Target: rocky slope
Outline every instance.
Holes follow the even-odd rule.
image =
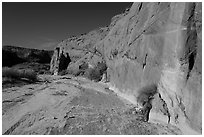
[[[163,134],[181,134],[181,131],[176,127],[171,125],[143,122],[144,116],[136,113],[132,105],[127,101],[119,97],[113,92],[107,89],[107,85],[100,83],[91,82],[91,81],[80,77],[74,78],[67,76],[61,76],[39,75],[42,81],[37,83],[28,85],[21,87],[5,88],[2,92],[2,134],[7,135],[28,135],[32,134],[43,135],[54,135],[52,134],[62,135],[66,134],[70,135],[101,135],[132,134],[136,135]]]
[[[8,46],[6,45],[2,47],[2,66],[7,66],[11,67],[11,66],[25,62],[29,62],[46,63],[50,63],[51,58],[53,54],[53,51],[40,50],[36,49],[31,49],[20,47],[12,46]]]
[[[79,66],[83,64],[87,61],[85,60],[91,60],[93,57],[93,60],[92,65],[94,65],[98,62],[101,62],[102,59],[100,53],[99,53],[95,50],[94,49],[94,45],[99,41],[103,39],[107,34],[110,28],[106,27],[105,28],[101,28],[90,32],[87,34],[82,34],[81,36],[68,38],[69,39],[65,40],[58,44],[58,45],[55,49],[54,54],[52,57],[52,59],[50,65],[50,71],[53,73],[57,73],[63,70],[67,69],[68,66],[74,69],[79,69]],[[69,65],[70,62],[73,65]]]
[[[71,60],[60,69],[66,69],[68,65],[71,61],[78,62],[73,58],[81,58],[81,61],[90,58],[85,61],[92,65],[92,62],[98,62],[104,59],[108,68],[107,75],[110,80],[110,88],[114,90],[117,94],[125,98],[139,107],[137,108],[143,107],[140,100],[147,90],[153,92],[146,87],[156,86],[156,93],[151,103],[152,107],[149,121],[159,123],[169,123],[175,125],[181,129],[184,134],[196,134],[202,132],[202,90],[201,86],[202,76],[202,37],[202,12],[201,3],[134,3],[129,11],[114,17],[110,25],[103,31],[97,34],[97,38],[88,37],[86,41],[92,45],[88,48],[88,52],[83,50],[76,51],[76,47],[86,47],[88,44],[79,38],[76,39],[74,45],[81,45],[75,47],[73,51],[70,49],[72,41],[70,37],[68,41],[60,43],[55,52],[51,62],[51,71],[56,72],[60,72],[59,65],[62,59],[61,57],[62,53],[65,57]],[[94,55],[97,59],[92,59]],[[160,110],[166,110],[165,112]]]

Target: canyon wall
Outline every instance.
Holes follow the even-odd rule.
[[[201,86],[202,74],[202,40],[201,36],[202,28],[201,3],[134,3],[131,8],[128,14],[119,20],[115,24],[103,41],[97,43],[97,49],[103,53],[108,67],[108,73],[112,87],[119,93],[135,103],[138,103],[135,97],[139,96],[139,90],[144,87],[154,84],[158,85],[158,91],[163,99],[166,103],[171,117],[170,122],[180,127],[183,131],[190,132],[189,127],[201,133],[202,129],[202,90]],[[156,112],[152,113],[152,121],[159,121],[161,116],[157,110]]]
[[[92,39],[88,42],[93,41],[89,49],[95,53],[99,53],[98,57],[103,58],[108,66],[107,75],[110,80],[110,85],[113,90],[136,105],[138,104],[137,98],[140,94],[140,90],[151,85],[156,85],[160,98],[164,101],[170,114],[170,123],[177,126],[186,134],[194,134],[202,132],[202,50],[202,3],[134,3],[128,12],[113,17],[110,25],[97,35],[97,39]],[[168,120],[163,119],[164,114],[161,110],[157,101],[153,101],[153,107],[150,113],[150,121],[155,122],[164,122],[168,123]],[[72,57],[72,50],[70,50],[69,46],[60,46],[63,42],[58,45],[63,49],[63,53],[67,53]],[[80,52],[80,56],[85,56],[85,52]],[[51,63],[51,67],[57,64]],[[54,55],[52,59],[57,59]],[[82,42],[82,45],[87,45]]]

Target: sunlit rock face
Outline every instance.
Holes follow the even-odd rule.
[[[67,61],[74,65],[78,67],[78,66],[80,63],[79,62],[80,59],[82,63],[82,60],[87,62],[87,58],[91,59],[92,61],[92,55],[95,58],[101,57],[93,48],[96,43],[104,38],[107,34],[109,30],[108,26],[103,28],[97,29],[90,32],[86,34],[81,34],[81,36],[74,36],[62,41],[63,42],[59,43],[55,49],[54,54],[52,57],[52,59],[50,65],[50,70],[51,72],[56,74],[62,70],[66,70],[69,64]],[[60,64],[62,64],[62,67],[60,67]],[[75,64],[73,63],[78,62]],[[70,57],[70,62],[69,60]]]
[[[202,75],[202,3],[134,3],[130,9],[123,13],[112,18],[111,23],[108,27],[102,28],[97,31],[94,31],[82,36],[69,38],[58,45],[60,48],[60,52],[64,54],[68,53],[73,63],[80,64],[84,61],[87,62],[92,62],[86,58],[91,58],[93,62],[96,60],[105,60],[108,67],[107,72],[107,78],[110,83],[110,89],[114,90],[119,95],[127,99],[138,106],[139,102],[137,97],[141,96],[143,90],[152,85],[156,85],[157,92],[155,93],[155,97],[152,101],[152,108],[150,112],[149,121],[154,122],[161,122],[174,124],[180,128],[184,134],[194,134],[202,132],[202,85],[201,87]],[[58,64],[51,61],[51,71],[58,71],[59,62]],[[52,60],[60,60],[56,50]],[[94,59],[92,57],[94,52]]]
[[[141,88],[154,84],[158,85],[158,91],[162,98],[165,102],[169,110],[170,116],[170,123],[174,124],[180,127],[186,134],[195,133],[194,131],[201,133],[202,123],[201,125],[202,117],[202,100],[201,77],[201,63],[202,55],[201,50],[202,42],[201,34],[202,30],[201,7],[202,3],[134,3],[127,15],[120,17],[104,39],[96,44],[97,50],[103,53],[108,67],[108,76],[110,76],[110,82],[112,87],[123,96],[130,99],[133,103],[137,103],[137,97]],[[159,120],[160,112],[153,108],[151,113],[155,115],[150,119],[153,121]],[[187,129],[190,127],[192,131]]]

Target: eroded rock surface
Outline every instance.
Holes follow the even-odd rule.
[[[134,3],[130,9],[124,13],[113,17],[111,24],[106,29],[106,30],[99,34],[100,37],[84,41],[74,37],[68,40],[70,45],[72,40],[76,45],[87,46],[86,42],[90,43],[91,54],[100,54],[99,57],[105,60],[108,68],[107,71],[107,76],[110,82],[110,88],[120,96],[122,96],[136,105],[138,104],[137,97],[141,95],[140,90],[153,84],[157,86],[157,90],[159,97],[155,97],[152,104],[152,110],[150,113],[150,121],[157,123],[169,123],[178,127],[182,130],[183,134],[202,134],[202,90],[201,86],[202,76],[202,23],[202,3],[158,3]],[[77,58],[82,58],[78,55],[85,56],[85,52],[81,50],[73,53],[69,45],[65,46],[67,42],[64,42],[63,48],[66,48],[66,52],[70,52],[71,61]],[[51,64],[51,66],[56,64]]]
[[[148,86],[152,84],[157,84],[159,93],[167,105],[171,118],[169,123],[177,125],[187,134],[194,133],[201,133],[202,129],[201,122],[202,101],[201,78],[201,38],[201,7],[200,3],[134,3],[127,15],[118,20],[102,42],[97,44],[98,50],[103,51],[108,67],[109,67],[108,72],[110,76],[110,81],[115,90],[123,96],[128,96],[133,103],[137,103],[136,97],[139,96],[139,90],[144,87]],[[156,114],[152,119],[159,120],[160,114]]]
[[[94,45],[99,41],[103,39],[107,34],[109,30],[109,28],[108,27],[104,27],[90,32],[86,34],[82,34],[81,36],[74,37],[76,36],[67,39],[58,44],[58,45],[55,49],[54,54],[52,58],[52,60],[50,64],[50,71],[53,73],[57,73],[63,70],[67,69],[68,65],[64,65],[66,66],[63,68],[59,68],[59,65],[62,59],[61,59],[64,54],[65,57],[69,56],[71,64],[70,63],[72,70],[77,69],[79,69],[79,66],[85,62],[89,63],[88,62],[92,65],[96,65],[96,63],[101,62],[102,58],[101,54],[95,50]]]

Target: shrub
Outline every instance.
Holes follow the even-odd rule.
[[[18,73],[16,69],[12,69],[7,67],[4,67],[2,70],[2,77],[16,78],[20,77],[19,76],[19,71]]]
[[[83,62],[81,63],[71,63],[66,70],[63,70],[59,72],[59,75],[64,75],[69,74],[75,76],[84,75],[85,72],[88,67],[88,64]]]
[[[102,79],[103,74],[107,69],[107,67],[105,63],[103,61],[102,63],[98,63],[96,67],[87,69],[85,73],[85,75],[88,79],[93,80],[98,82],[99,81]]]
[[[87,71],[85,73],[85,75],[88,79],[96,81],[100,81],[102,77],[99,70],[95,68],[91,68],[87,69]]]
[[[104,62],[98,63],[96,67],[92,68],[88,68],[88,63],[85,63],[85,62],[79,65],[77,64],[71,64],[68,68],[67,70],[63,70],[59,72],[59,75],[63,75],[70,74],[74,76],[84,76],[91,80],[98,81],[100,81],[102,78],[103,74],[107,69],[107,67],[105,63]]]
[[[2,77],[6,77],[16,79],[20,79],[25,78],[32,81],[36,81],[37,79],[37,75],[33,70],[29,69],[25,70],[26,69],[22,70],[16,69],[5,67],[2,69]]]
[[[59,73],[57,74],[62,76],[68,74],[68,70],[63,70],[59,72]]]
[[[37,76],[36,72],[31,69],[27,69],[29,70],[22,70],[24,71],[19,73],[22,75],[19,75],[23,78],[26,78],[30,80],[35,81],[37,80]]]
[[[83,74],[85,72],[83,70],[77,69],[69,69],[67,70],[63,70],[59,72],[59,76],[60,74],[61,76],[69,74],[69,75],[78,76]]]
[[[100,62],[102,63],[98,63],[97,68],[99,70],[101,75],[103,75],[103,73],[107,70],[107,66],[106,66],[105,62]]]

